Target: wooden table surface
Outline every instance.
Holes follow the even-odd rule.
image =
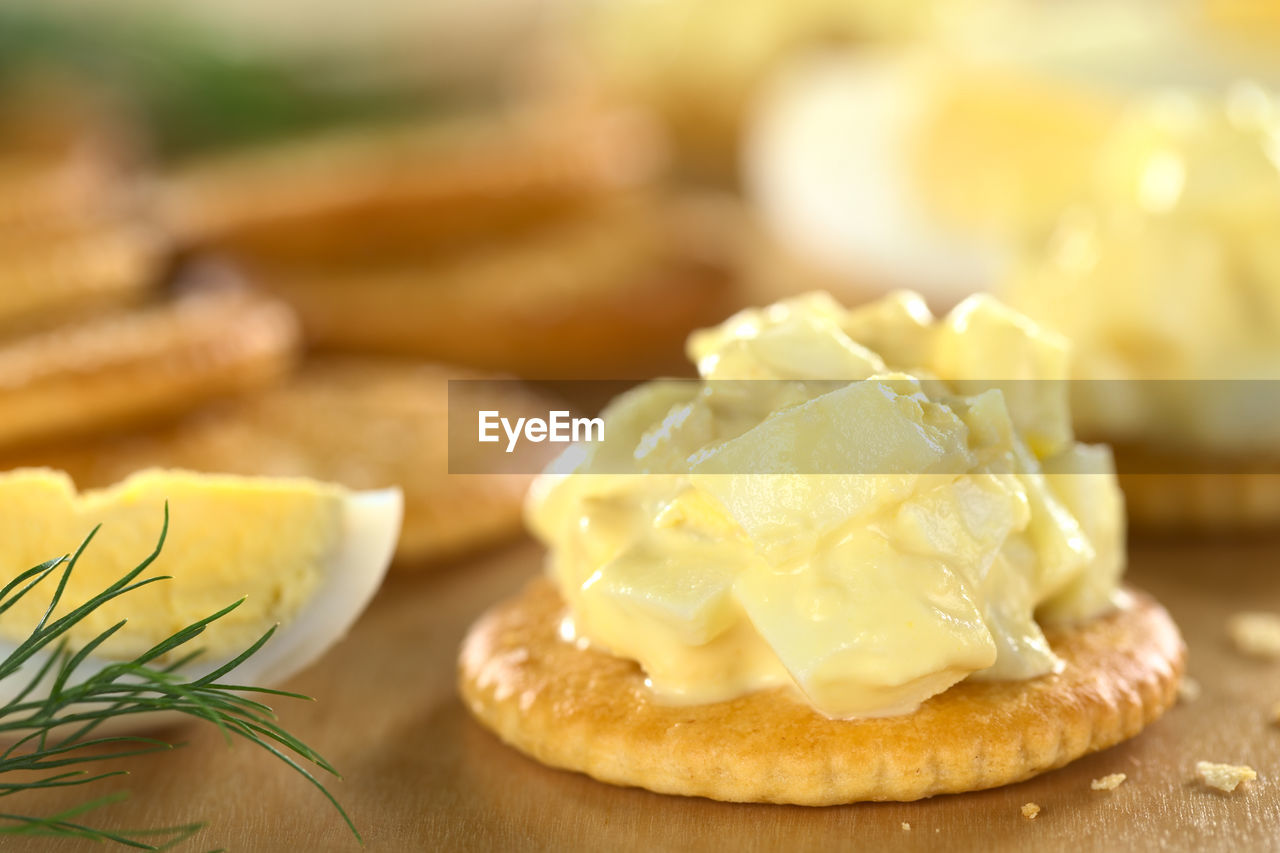
[[[905,804],[868,804],[823,808],[726,804],[606,786],[581,775],[547,769],[507,748],[470,719],[454,692],[454,654],[468,623],[491,601],[518,588],[540,565],[540,552],[528,541],[426,574],[392,577],[351,635],[320,662],[286,686],[317,697],[317,703],[284,702],[279,708],[284,724],[322,751],[346,776],[332,788],[361,828],[369,851],[462,850],[787,850],[845,848],[888,850],[1185,850],[1228,851],[1280,849],[1280,727],[1268,723],[1268,710],[1280,697],[1280,664],[1244,659],[1230,647],[1223,630],[1228,615],[1243,608],[1280,610],[1280,542],[1146,541],[1132,544],[1130,579],[1164,600],[1189,640],[1191,672],[1203,686],[1202,698],[1176,707],[1137,739],[1020,785]],[[278,762],[241,742],[228,748],[216,731],[197,725],[172,732],[188,744],[176,752],[135,760],[125,784],[133,797],[98,813],[96,823],[120,828],[205,820],[210,825],[180,850],[359,850],[336,814],[307,784]],[[1207,789],[1194,780],[1193,767],[1198,759],[1253,765],[1261,778],[1231,796]],[[65,793],[24,799],[24,809],[51,810],[77,801]],[[1113,792],[1090,791],[1090,780],[1114,772],[1128,773],[1128,781]],[[13,850],[78,850],[80,845],[0,845]],[[1018,811],[1029,800],[1043,807],[1038,820],[1028,822]]]

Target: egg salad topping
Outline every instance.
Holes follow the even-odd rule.
[[[1064,343],[987,296],[971,297],[943,319],[935,319],[917,295],[902,292],[849,311],[822,293],[746,311],[690,337],[688,349],[702,379],[647,383],[617,398],[603,413],[610,442],[575,447],[537,481],[527,506],[532,529],[550,547],[549,570],[569,605],[561,636],[638,661],[660,700],[702,704],[773,686],[795,689],[820,712],[837,718],[902,713],[966,677],[1021,679],[1046,674],[1059,665],[1036,620],[1088,618],[1113,604],[1123,563],[1122,506],[1107,448],[1078,444],[1073,437],[1063,382],[1068,359]]]
[[[171,518],[164,548],[147,576],[168,575],[172,578],[143,586],[101,606],[72,628],[67,639],[78,649],[123,619],[128,623],[96,652],[111,657],[136,657],[177,631],[245,597],[243,604],[208,627],[198,643],[213,658],[245,649],[276,623],[289,623],[313,595],[322,581],[322,566],[343,533],[344,488],[302,480],[270,480],[157,471],[144,471],[111,488],[79,494],[66,474],[43,469],[22,469],[0,476],[0,556],[7,578],[75,548],[96,525],[102,526],[71,574],[55,619],[118,580],[154,550],[168,501]],[[28,637],[47,607],[60,572],[47,579],[0,616],[0,639],[18,642]]]
[[[1257,86],[1241,84],[1219,99],[1172,92],[1135,104],[1117,124],[1099,152],[1089,201],[1065,214],[1044,253],[1038,249],[1007,286],[1006,298],[1035,319],[1067,335],[1074,344],[1073,376],[1081,379],[1122,381],[1078,383],[1077,416],[1081,425],[1116,438],[1154,438],[1149,426],[1159,423],[1162,440],[1230,451],[1276,445],[1272,430],[1258,427],[1280,414],[1280,405],[1256,393],[1246,409],[1228,397],[1241,389],[1201,380],[1280,378],[1280,175],[1280,103]],[[1138,382],[1134,380],[1192,380],[1188,383]]]

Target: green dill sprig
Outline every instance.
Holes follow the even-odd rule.
[[[83,824],[80,817],[125,798],[125,793],[99,797],[59,813],[38,818],[7,810],[4,798],[35,790],[86,785],[124,774],[123,770],[92,772],[84,764],[171,750],[174,744],[141,735],[97,733],[128,717],[159,712],[176,713],[208,721],[220,728],[228,742],[238,736],[273,754],[315,786],[341,816],[358,842],[362,840],[349,816],[307,764],[337,778],[337,772],[327,760],[278,724],[271,708],[247,694],[311,700],[302,694],[220,681],[270,641],[274,627],[234,658],[195,679],[183,673],[201,654],[188,646],[211,624],[237,608],[243,599],[174,633],[133,660],[86,665],[94,651],[126,624],[121,620],[78,649],[70,648],[67,632],[104,604],[143,586],[166,580],[168,576],[142,576],[161,553],[170,523],[167,503],[162,529],[154,550],[141,564],[97,594],[60,617],[54,617],[72,572],[99,529],[95,527],[75,552],[21,572],[0,589],[0,616],[43,581],[56,576],[57,583],[48,606],[30,634],[0,662],[0,703],[0,834],[70,838],[112,842],[141,850],[163,849],[192,836],[205,825],[197,823],[154,829],[108,831]],[[14,686],[26,664],[38,662],[33,675]],[[23,773],[17,782],[10,771]]]

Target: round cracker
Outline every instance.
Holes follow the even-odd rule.
[[[674,707],[655,703],[637,663],[561,640],[557,634],[565,605],[549,580],[539,577],[518,596],[495,606],[471,628],[460,654],[460,691],[474,714],[506,742],[548,765],[583,772],[602,781],[668,793],[732,801],[827,805],[869,800],[909,801],[938,794],[977,790],[1017,782],[1133,736],[1174,703],[1185,652],[1179,633],[1164,609],[1142,593],[1132,594],[1125,606],[1073,629],[1046,632],[1065,667],[1061,673],[1015,682],[963,682],[932,698],[911,714],[888,718],[837,720],[824,717],[783,689],[760,691],[721,703]]]
[[[7,81],[5,97],[0,104],[0,236],[82,222],[100,212],[117,210],[123,196],[131,194],[130,165],[136,161],[138,150],[132,130],[121,122],[119,107],[75,82],[37,74],[27,80]]]
[[[395,557],[398,568],[435,564],[518,534],[522,528],[522,504],[531,476],[525,473],[457,474],[449,473],[448,438],[449,379],[479,378],[454,368],[429,363],[383,359],[331,358],[311,360],[292,380],[245,399],[172,437],[160,451],[176,465],[203,470],[304,477],[335,481],[356,490],[400,486],[404,496],[404,519]],[[492,393],[492,403],[473,407],[514,411],[536,406],[533,394],[522,396],[507,386],[480,383],[463,386],[458,393]]]
[[[637,116],[618,113],[585,115],[554,113],[443,120],[351,130],[235,154],[191,166],[167,181],[158,196],[161,211],[182,242],[230,250],[242,256],[316,267],[353,260],[358,267],[410,246],[416,252],[442,249],[562,214],[647,181],[661,164],[661,147],[654,126]]]
[[[1169,450],[1112,442],[1117,460],[1119,484],[1125,496],[1127,514],[1131,524],[1138,528],[1216,533],[1267,531],[1280,522],[1280,461],[1259,456],[1251,457]]]
[[[1280,473],[1205,473],[1121,474],[1118,481],[1125,496],[1128,518],[1135,527],[1171,530],[1193,530],[1201,533],[1255,531],[1267,531],[1280,522]]]
[[[84,435],[128,427],[187,411],[202,403],[273,383],[292,367],[298,341],[297,323],[287,306],[275,300],[239,290],[197,291],[164,304],[92,319],[19,338],[0,347],[0,407],[6,415],[0,422],[0,446],[15,446],[71,435]]]
[[[614,376],[651,369],[657,353],[678,352],[689,330],[717,321],[736,306],[736,272],[733,259],[738,210],[715,199],[704,197],[664,197],[650,194],[617,198],[574,217],[560,219],[492,243],[391,265],[321,270],[255,267],[253,272],[263,287],[289,302],[297,311],[309,341],[324,349],[420,356],[491,370],[512,370],[526,376]]]
[[[8,335],[46,330],[61,323],[100,315],[103,311],[141,302],[157,285],[169,257],[162,237],[154,230],[130,221],[106,221],[98,223],[79,223],[73,226],[51,226],[47,233],[34,233],[32,229],[20,229],[18,233],[0,234],[0,334]]]

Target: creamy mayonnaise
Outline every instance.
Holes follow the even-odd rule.
[[[845,717],[900,714],[968,676],[1016,680],[1049,673],[1059,665],[1036,619],[1085,619],[1112,605],[1123,564],[1123,511],[1108,449],[1074,442],[1065,396],[1066,344],[989,297],[974,296],[938,321],[915,294],[900,293],[848,312],[823,293],[736,314],[720,326],[692,334],[688,348],[702,381],[652,381],[619,397],[604,412],[606,443],[574,447],[536,483],[527,506],[531,528],[550,548],[549,569],[569,607],[561,635],[639,662],[656,696],[668,702],[707,703],[768,687],[790,686],[826,716]]]

